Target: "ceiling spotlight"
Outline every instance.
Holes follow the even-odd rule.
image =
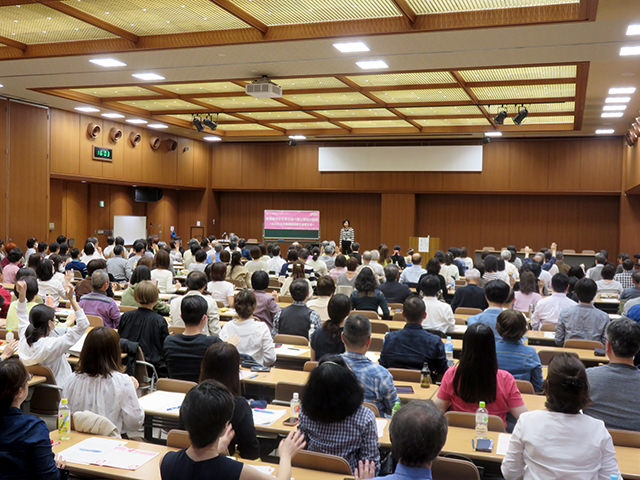
[[[136,124],[140,124],[140,125],[149,123],[147,121],[143,119],[134,118],[132,119],[127,119],[126,121],[127,123]]]
[[[640,35],[640,24],[630,24],[627,29],[626,34],[627,36],[631,36]]]
[[[624,113],[622,112],[604,112],[601,114],[601,118],[619,118],[623,117]]]
[[[198,132],[202,132],[204,129],[204,127],[201,118],[197,116],[193,116],[193,118],[192,122]]]
[[[383,69],[389,68],[388,64],[383,60],[365,60],[363,61],[357,61],[356,64],[358,67],[364,70]]]
[[[610,105],[604,105],[603,107],[603,111],[625,111],[628,105],[624,104],[612,104]]]
[[[207,136],[203,137],[203,140],[210,142],[217,142],[222,141],[222,138],[218,136]]]
[[[485,137],[500,137],[503,135],[501,131],[488,131],[484,133]]]
[[[528,117],[528,110],[523,104],[523,106],[519,108],[518,113],[513,119],[513,123],[517,125],[521,125],[524,120]]]
[[[213,131],[217,130],[218,125],[217,121],[213,121],[210,115],[207,115],[205,119],[201,122],[206,126],[208,127]]]
[[[620,50],[619,55],[622,56],[633,56],[640,55],[640,46],[622,46]]]
[[[303,135],[290,135],[289,137],[291,140],[298,141],[306,140],[307,137]]]
[[[494,117],[494,123],[497,125],[502,125],[504,124],[504,120],[507,118],[508,114],[507,109],[503,106],[501,106],[499,111],[498,112]]]
[[[150,123],[152,124],[148,124],[149,129],[150,128],[159,129],[164,129],[168,128],[168,125],[159,123]]]
[[[125,116],[125,115],[118,113],[103,113],[102,116],[106,118],[114,119],[119,118],[124,118]]]
[[[609,97],[605,98],[605,103],[608,104],[623,104],[628,103],[631,101],[631,97],[626,96],[624,97]]]

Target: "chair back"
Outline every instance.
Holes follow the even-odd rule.
[[[492,246],[485,246],[481,249],[483,250],[494,251],[496,251],[494,247]]]
[[[293,303],[293,297],[290,295],[280,295],[279,298],[279,302],[282,303]]]
[[[555,332],[556,328],[556,324],[554,323],[543,323],[541,326],[540,330],[543,331],[551,331]]]
[[[461,286],[465,286],[466,284],[466,280],[464,279],[460,279],[458,280],[454,280],[454,285],[457,287]]]
[[[400,381],[413,382],[420,382],[421,375],[421,371],[417,370],[400,368],[389,368],[388,370],[391,374],[394,380]]]
[[[169,447],[184,449],[190,447],[191,443],[189,436],[187,431],[177,429],[173,429],[168,432],[166,441],[166,445]]]
[[[185,327],[175,326],[169,326],[168,329],[170,334],[175,335],[184,333]]]
[[[524,380],[516,380],[516,384],[519,391],[523,394],[535,394],[535,391],[533,386],[531,382]]]
[[[72,270],[74,273],[74,278],[82,279],[83,278],[82,273],[78,270],[74,269]]]
[[[278,290],[281,286],[280,282],[278,278],[279,277],[270,277],[268,287],[271,288],[278,288]]]
[[[137,348],[134,375],[139,384],[139,390],[142,391],[146,390],[149,393],[153,392],[155,389],[158,376],[154,366],[150,363],[145,361],[144,354],[141,347]]]
[[[395,312],[392,318],[393,321],[396,321],[405,322],[405,319],[402,313],[403,312]]]
[[[381,352],[383,347],[384,341],[384,339],[377,337],[371,337],[371,342],[369,348],[370,351],[377,352]]]
[[[614,445],[623,447],[640,448],[640,432],[636,431],[613,429],[608,429],[613,441]]]
[[[104,326],[104,321],[102,317],[95,315],[86,315],[88,320],[91,327],[97,327]]]
[[[319,361],[307,361],[304,363],[303,370],[309,372],[311,371],[318,366]]]
[[[350,297],[353,292],[354,288],[354,287],[347,285],[337,285],[335,293],[338,294],[343,294],[349,297]]]
[[[388,303],[388,304],[389,309],[397,309],[402,310],[403,308],[403,304],[401,303],[397,303],[393,302],[395,303]]]
[[[351,476],[352,474],[351,468],[349,464],[344,458],[332,455],[304,450],[302,450],[295,455],[292,459],[292,465],[296,467],[335,473],[337,474]]]
[[[119,306],[118,305],[120,313],[124,313],[135,310],[138,308],[134,306],[120,305]]]
[[[224,302],[220,301],[221,300],[216,300],[217,307],[220,309],[220,308],[224,308],[225,307]]]
[[[37,385],[33,389],[33,394],[30,400],[30,413],[37,415],[57,415],[61,396],[62,387],[57,385],[54,374],[50,368],[46,366],[37,364],[26,367],[28,372],[34,375],[45,377],[46,379],[45,383]]]
[[[542,349],[538,351],[538,355],[540,359],[542,365],[549,365],[555,356],[564,351],[560,350],[554,350],[550,349],[548,350]],[[580,357],[577,354],[573,352],[565,352],[578,358]]]
[[[454,458],[450,458],[438,456],[433,462],[431,470],[433,477],[439,480],[480,480],[481,478],[477,467],[472,462]]]
[[[375,320],[370,322],[371,325],[371,329],[372,333],[388,333],[390,330],[388,324],[385,323],[381,321],[375,321]]]
[[[575,249],[564,249],[562,250],[563,254],[574,254],[576,253]]]
[[[592,350],[596,348],[601,348],[599,349],[605,348],[600,341],[579,339],[570,339],[566,340],[563,346],[566,348],[572,348]]]
[[[466,317],[462,317],[456,314],[454,314],[454,320],[456,325],[466,325],[467,322]]]
[[[380,317],[377,312],[368,310],[354,310],[350,313],[357,314],[361,314],[371,320],[380,320]]]
[[[304,346],[308,346],[309,342],[307,338],[302,336],[295,335],[281,334],[277,334],[273,340],[275,344],[286,344]]]
[[[454,313],[456,314],[465,315],[475,315],[483,312],[482,311],[482,310],[477,308],[463,307],[457,307]]]
[[[298,393],[300,398],[301,398],[304,387],[303,385],[293,383],[285,382],[277,382],[275,390],[274,404],[285,405],[289,405],[294,393]]]
[[[174,379],[166,378],[160,378],[157,383],[157,390],[168,391],[166,392],[186,393],[190,391],[191,389],[197,385],[197,383],[189,381],[183,380]]]
[[[451,426],[474,429],[475,427],[475,413],[465,412],[450,411],[445,413],[448,423]],[[489,431],[504,433],[505,431],[505,426],[503,420],[499,417],[495,415],[489,415],[488,428]]]
[[[582,252],[580,253],[587,255],[595,255],[596,252],[593,250],[582,250]]]
[[[370,409],[374,414],[376,417],[380,417],[379,410],[375,404],[368,402],[363,402],[363,406]]]

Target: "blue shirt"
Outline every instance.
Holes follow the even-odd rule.
[[[467,319],[467,326],[470,326],[475,323],[482,323],[490,327],[493,331],[494,335],[497,341],[502,338],[498,333],[496,327],[497,318],[499,314],[504,310],[498,307],[490,307],[486,309],[486,310]]]
[[[412,265],[404,269],[400,277],[399,282],[407,284],[417,284],[421,276],[427,272],[421,265]]]
[[[364,401],[372,403],[376,405],[381,415],[390,417],[394,404],[399,400],[392,376],[386,368],[373,362],[364,355],[353,352],[347,352],[342,355],[347,365],[353,372],[364,390]]]
[[[515,379],[520,380],[525,380],[531,382],[536,391],[541,391],[543,382],[541,361],[535,349],[518,341],[509,341],[501,339],[496,342],[496,350],[499,369],[505,370],[512,374]]]
[[[403,329],[389,333],[385,337],[379,363],[387,368],[400,368],[420,370],[426,361],[434,377],[444,374],[447,368],[447,363],[443,343],[439,337],[424,330],[421,324],[411,324],[407,323]]]
[[[414,480],[432,480],[431,469],[427,468],[413,467],[409,467],[402,464],[398,463],[396,467],[395,473],[382,477],[376,477],[371,480],[405,480],[409,479]]]
[[[14,478],[40,480],[56,480],[62,478],[61,473],[56,466],[49,436],[49,431],[44,421],[31,415],[27,415],[18,408],[11,407],[0,414],[0,456],[1,474],[2,478]]]

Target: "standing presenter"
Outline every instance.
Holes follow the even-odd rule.
[[[340,242],[341,250],[342,254],[347,255],[351,252],[351,246],[355,239],[354,229],[352,228],[348,219],[343,220],[343,226],[340,231]]]

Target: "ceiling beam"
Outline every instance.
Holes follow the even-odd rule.
[[[25,52],[27,48],[27,44],[22,43],[14,40],[10,38],[2,36],[0,36],[0,43],[6,45],[11,48],[20,50],[21,52]]]
[[[414,24],[417,18],[417,14],[412,8],[406,0],[392,0],[398,9],[408,21],[412,24]]]
[[[48,0],[41,0],[40,3],[50,8],[106,31],[131,42],[136,45],[140,38],[136,35],[132,33],[89,14],[76,8],[57,0],[52,1]]]
[[[471,88],[469,88],[464,80],[461,76],[457,71],[450,71],[450,73],[458,83],[459,85],[478,107],[484,117],[490,122],[491,126],[495,128],[496,124],[493,118],[485,108],[479,104],[479,101],[477,97],[473,92]]]
[[[590,66],[589,62],[583,62],[578,65],[577,70],[576,93],[575,109],[576,113],[574,119],[574,130],[581,130],[582,126],[585,106],[588,75]]]
[[[229,0],[209,0],[232,15],[241,20],[262,33],[262,35],[266,35],[269,29],[268,26],[242,9],[238,7]]]
[[[317,119],[328,122],[339,127],[340,128],[345,130],[350,133],[352,129],[348,126],[340,122],[331,119],[317,112],[313,111],[308,111],[304,113],[307,113],[313,116]],[[289,107],[293,108],[301,111],[302,107],[290,101],[283,98],[279,98],[275,100]]]

